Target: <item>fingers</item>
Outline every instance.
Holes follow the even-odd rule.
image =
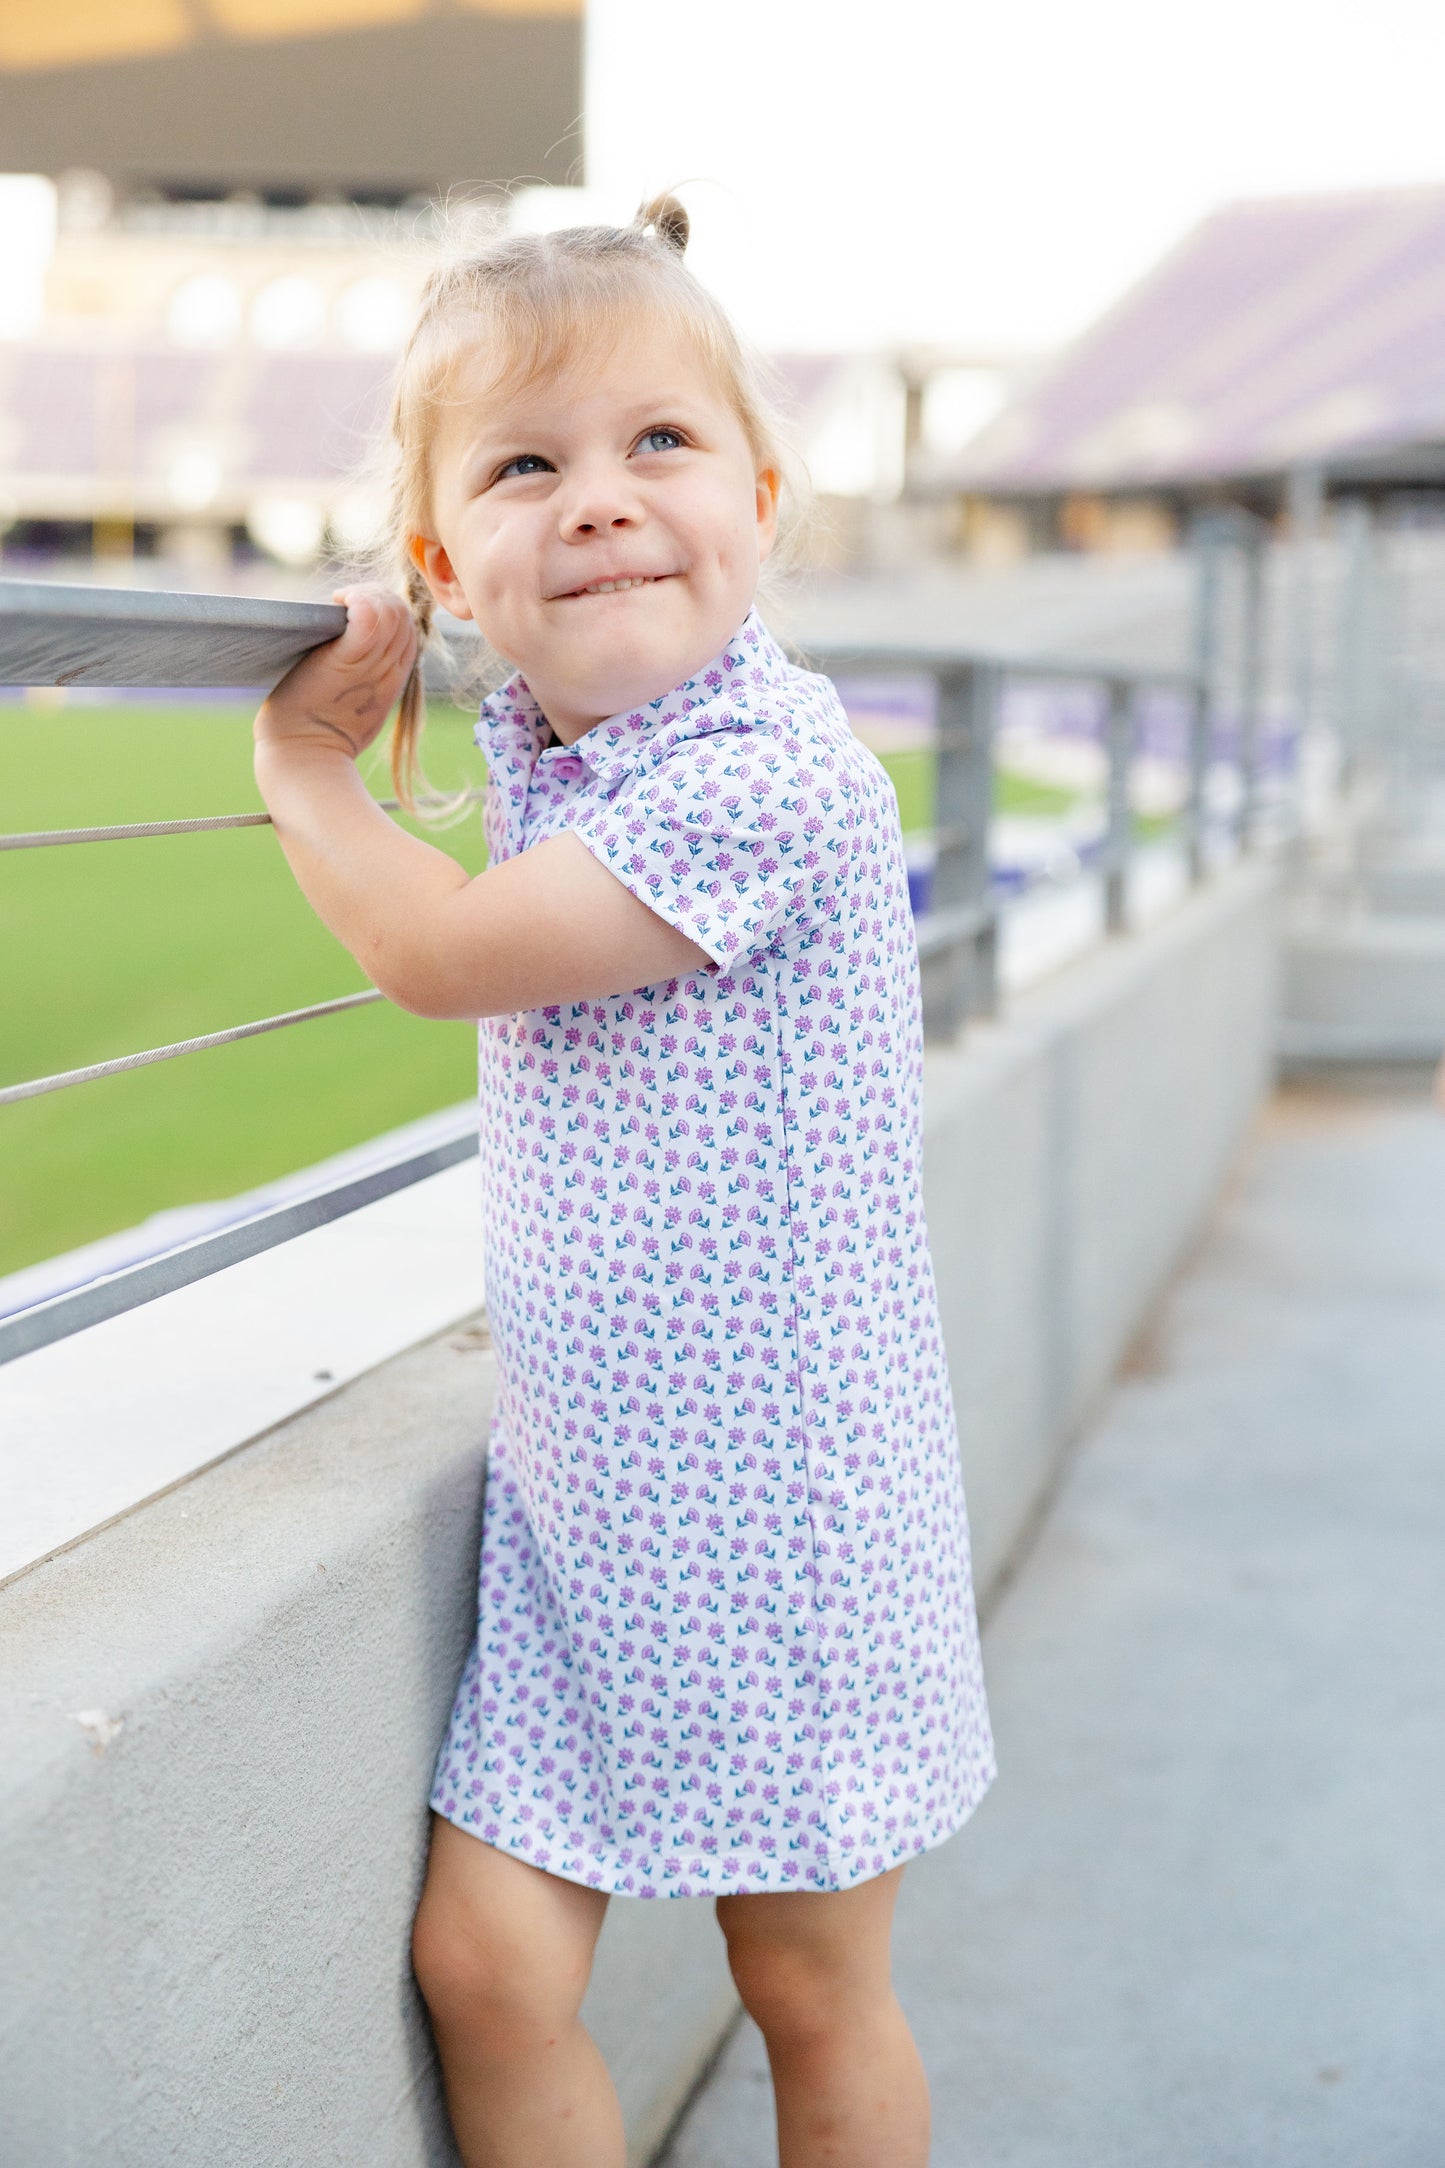
[[[411,613],[405,602],[394,591],[374,583],[361,583],[334,591],[333,600],[347,609],[349,623],[336,643],[337,660],[357,663],[365,661],[369,667],[400,668],[404,660],[409,669],[416,642],[416,627]]]

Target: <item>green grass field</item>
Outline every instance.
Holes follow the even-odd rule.
[[[888,754],[882,762],[890,773],[899,802],[903,832],[929,828],[934,820],[934,755],[928,747]],[[996,812],[1039,817],[1061,817],[1078,802],[1078,793],[999,770],[995,776],[994,801]]]
[[[0,854],[0,1083],[56,1072],[342,994],[365,985],[361,972],[306,907],[267,828]],[[164,1207],[237,1193],[469,1094],[475,1083],[475,1032],[469,1025],[425,1022],[380,1005],[0,1109],[0,1272],[129,1225]],[[249,707],[0,707],[0,824],[7,832],[245,811],[259,807],[250,762]],[[428,728],[428,765],[439,786],[484,779],[465,717],[443,709]],[[439,839],[473,871],[486,862],[476,816]]]
[[[236,1194],[472,1093],[476,1035],[469,1024],[425,1022],[380,1005],[0,1109],[0,1273],[82,1243],[170,1206]],[[361,973],[303,903],[268,829],[0,853],[0,1084],[53,1073],[332,997],[365,985]],[[188,817],[257,808],[250,758],[249,707],[26,705],[0,706],[0,826],[5,832]],[[466,715],[442,708],[428,724],[428,769],[441,788],[484,779]],[[889,757],[905,830],[931,821],[932,755],[921,750]],[[476,814],[436,839],[472,871],[486,863]],[[1009,810],[1049,812],[1067,795],[1006,782],[1000,800]],[[387,789],[379,761],[370,780],[379,796]]]

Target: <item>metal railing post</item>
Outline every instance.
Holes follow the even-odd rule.
[[[1344,499],[1338,513],[1343,563],[1341,592],[1336,617],[1336,722],[1343,754],[1345,782],[1358,773],[1368,743],[1376,705],[1373,682],[1374,642],[1373,608],[1374,532],[1372,508],[1367,498],[1357,496]]]
[[[1210,748],[1210,731],[1218,648],[1221,552],[1224,537],[1220,516],[1206,512],[1195,519],[1192,536],[1195,573],[1193,637],[1193,665],[1195,684],[1189,703],[1187,781],[1185,820],[1189,879],[1195,885],[1203,878],[1205,866],[1206,818],[1205,794]]]
[[[1243,580],[1240,637],[1239,696],[1239,761],[1241,790],[1237,838],[1240,851],[1248,851],[1257,840],[1260,789],[1261,709],[1263,678],[1264,584],[1264,539],[1260,524],[1253,521],[1243,539],[1241,554]]]
[[[1325,498],[1324,473],[1318,465],[1307,465],[1290,471],[1287,484],[1290,585],[1289,634],[1289,674],[1295,709],[1296,727],[1302,744],[1309,739],[1316,717],[1317,674],[1316,625],[1317,550],[1323,519]]]
[[[1190,694],[1188,713],[1188,774],[1186,812],[1188,877],[1191,885],[1200,884],[1205,872],[1206,790],[1210,745],[1210,703],[1205,683],[1201,681]]]
[[[952,1039],[969,1013],[992,1014],[996,1005],[996,925],[989,898],[988,834],[993,792],[993,718],[998,672],[986,663],[970,662],[938,670],[935,801],[936,850],[929,920],[935,920],[941,938],[920,947],[925,1030],[930,1037]]]
[[[1105,736],[1107,763],[1107,821],[1104,850],[1106,932],[1114,935],[1127,929],[1127,896],[1132,818],[1130,779],[1134,732],[1133,691],[1127,678],[1108,679]]]

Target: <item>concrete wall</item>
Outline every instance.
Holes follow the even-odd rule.
[[[1292,1064],[1338,1061],[1429,1061],[1445,1050],[1445,913],[1432,915],[1423,908],[1387,916],[1383,911],[1336,917],[1300,912],[1286,924],[1282,949],[1281,1014],[1277,1039],[1280,1054]],[[1407,864],[1400,873],[1402,886],[1413,877]],[[1418,887],[1413,900],[1422,904],[1425,891]]]
[[[978,1586],[985,1599],[1052,1482],[1063,1449],[1096,1406],[1127,1347],[1202,1223],[1252,1113],[1269,1084],[1277,970],[1275,882],[1266,869],[1249,865],[1216,882],[1145,935],[1108,944],[1012,1005],[1005,1023],[974,1028],[958,1050],[930,1052],[926,1061],[926,1203],[958,1418]]]
[[[292,2168],[411,2168],[454,2161],[408,1968],[407,1928],[420,1872],[428,1776],[470,1630],[479,1498],[493,1370],[483,1331],[472,1329],[414,1350],[0,1592],[0,2153],[6,2168]],[[1154,932],[1112,946],[928,1064],[927,1204],[963,1437],[981,1587],[993,1585],[1077,1428],[1205,1212],[1267,1076],[1274,945],[1271,882],[1249,868],[1225,877]],[[639,2160],[645,2159],[731,2015],[731,1993],[706,1905],[617,1901],[608,1922],[588,2013],[619,2078]]]

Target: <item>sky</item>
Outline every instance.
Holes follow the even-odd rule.
[[[643,194],[678,183],[695,221],[691,259],[758,341],[775,350],[844,350],[907,342],[943,345],[980,360],[1043,352],[1080,329],[1209,210],[1240,196],[1445,182],[1445,6],[1434,0],[1218,0],[1185,8],[1144,0],[807,0],[588,0],[586,152],[590,195],[624,218]]]

